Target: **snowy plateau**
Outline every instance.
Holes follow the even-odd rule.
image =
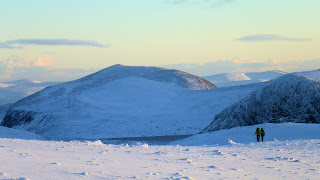
[[[299,180],[304,179],[318,180],[320,176],[320,156],[319,91],[320,71],[315,71],[287,74],[270,81],[238,86],[218,88],[213,84],[201,78],[181,71],[152,67],[137,67],[116,65],[77,80],[48,87],[11,105],[3,104],[0,108],[0,115],[5,116],[0,127],[0,180],[75,179],[251,179],[264,179],[268,180],[281,179]],[[264,142],[257,143],[254,133],[257,127],[265,129],[266,134]],[[245,74],[234,76],[233,80],[244,78],[254,79]],[[160,142],[158,137],[179,137],[180,134],[183,138],[169,139]],[[112,142],[107,138],[124,138]],[[157,136],[156,140],[147,139],[153,136]],[[133,140],[145,137],[145,140]],[[9,84],[2,84],[3,88]]]

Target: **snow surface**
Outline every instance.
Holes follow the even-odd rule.
[[[281,76],[288,73],[286,73],[286,72],[274,70],[274,71],[259,72],[249,73],[227,73],[219,74],[203,77],[205,79],[213,83],[219,87],[226,87],[243,85],[268,81],[276,78]]]
[[[48,86],[57,84],[59,83],[53,82],[42,82],[34,80],[22,79],[23,80],[19,80],[10,82],[4,82],[0,83],[0,106],[3,105],[14,103],[30,95],[43,89]]]
[[[262,84],[216,89],[207,89],[211,85],[204,83],[199,77],[187,76],[188,83],[192,82],[190,86],[185,84],[180,80],[181,76],[180,72],[149,67],[137,67],[113,66],[97,73],[75,81],[50,87],[33,95],[14,105],[8,112],[2,125],[30,131],[40,134],[47,138],[70,139],[84,139],[126,137],[157,136],[172,135],[184,135],[197,133],[208,125],[215,115],[231,104],[246,96]],[[193,90],[195,87],[204,89],[206,90]],[[186,74],[181,73],[184,79]],[[154,76],[159,73],[161,76]],[[180,85],[184,84],[184,88]],[[191,89],[185,87],[191,87]]]
[[[264,125],[266,132],[266,137],[283,130],[283,134],[291,135],[291,140],[279,140],[256,143],[253,138],[247,138],[244,143],[232,143],[237,139],[231,139],[229,145],[193,146],[181,146],[177,145],[165,146],[151,146],[147,144],[123,145],[104,144],[100,141],[86,142],[72,141],[68,142],[56,141],[30,140],[10,139],[0,138],[0,179],[106,179],[268,179],[286,179],[295,180],[308,179],[315,180],[320,178],[320,139],[313,139],[319,137],[319,134],[313,134],[309,140],[309,128],[320,130],[318,125],[294,124],[287,123],[283,124]],[[252,136],[254,128],[243,127],[220,131],[206,134],[221,138],[225,135],[236,134],[240,136],[249,129]],[[203,134],[195,136],[199,141],[207,137]],[[196,142],[189,138],[190,143]]]

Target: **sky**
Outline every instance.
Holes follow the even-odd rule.
[[[30,0],[26,1],[14,0],[2,0],[0,8],[1,25],[0,30],[0,82],[21,79],[32,79],[46,81],[62,81],[71,80],[110,66],[116,64],[140,66],[156,66],[179,69],[201,76],[233,72],[256,72],[270,70],[280,70],[290,72],[316,69],[320,68],[320,22],[319,0],[260,0],[114,0],[67,0]]]

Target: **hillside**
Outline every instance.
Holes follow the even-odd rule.
[[[205,128],[202,132],[207,132],[236,127],[241,126],[245,126],[270,122],[278,123],[283,122],[310,123],[320,123],[320,89],[319,82],[320,78],[319,74],[319,70],[307,72],[287,74],[269,82],[266,86],[260,88],[247,97],[228,107],[220,113],[216,115],[214,119],[209,126]]]
[[[210,89],[215,87],[213,84],[198,77],[180,71],[151,67],[133,67],[116,65],[75,81],[49,87],[17,103],[9,109],[1,125],[31,131],[42,135],[49,138],[79,139],[94,138],[129,137],[173,135],[177,134],[181,135],[197,133],[209,124],[214,115],[233,103],[249,94],[260,85],[254,85],[232,88]]]

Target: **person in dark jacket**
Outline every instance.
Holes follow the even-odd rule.
[[[262,143],[264,140],[265,133],[263,128],[261,128],[261,137]]]
[[[257,142],[260,142],[260,137],[261,133],[260,128],[257,128],[255,132],[255,134],[257,137]]]

